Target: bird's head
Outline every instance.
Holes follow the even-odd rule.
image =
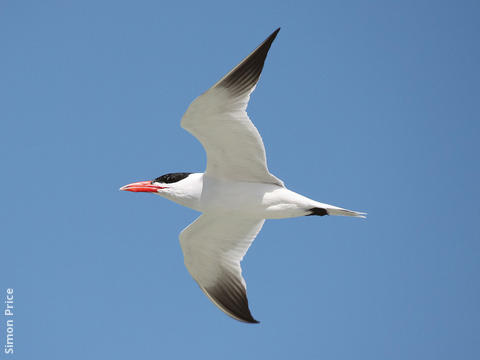
[[[170,173],[161,176],[153,180],[149,181],[142,181],[129,184],[124,186],[119,189],[123,191],[140,192],[146,192],[157,193],[161,194],[168,191],[176,186],[175,184],[184,179],[188,177],[192,173]]]

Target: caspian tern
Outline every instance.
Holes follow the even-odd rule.
[[[240,63],[208,90],[193,101],[181,120],[181,126],[199,140],[205,149],[207,156],[207,164],[205,173],[172,173],[161,176],[151,181],[141,181],[124,186],[119,190],[154,193],[202,213],[196,220],[181,232],[179,237],[185,264],[189,272],[209,299],[226,314],[237,320],[250,323],[258,323],[251,314],[248,304],[245,281],[242,276],[241,261],[266,220],[314,215],[337,215],[362,217],[366,214],[318,202],[287,189],[282,181],[270,173],[267,166],[265,149],[260,134],[247,115],[246,110],[250,95],[256,87],[269,49],[281,28],[277,28],[268,38]]]

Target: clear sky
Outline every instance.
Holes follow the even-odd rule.
[[[0,313],[0,359],[234,359],[480,359],[480,166],[479,158],[480,42],[479,1],[176,1],[95,1],[3,1],[0,7],[0,192],[0,298],[3,305],[7,287],[14,289],[14,355],[2,354],[6,338],[6,317]],[[250,325],[233,321],[209,302],[185,269],[177,234],[199,214],[154,195],[118,192],[119,186],[172,172],[205,170],[205,155],[199,143],[178,125],[189,103],[219,79],[280,25],[282,29],[272,47],[264,71],[250,104],[249,113],[264,139],[270,168],[289,188],[320,201],[369,213],[368,219],[313,217],[267,221],[243,262],[252,313],[262,324]]]

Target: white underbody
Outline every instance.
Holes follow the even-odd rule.
[[[170,200],[203,213],[230,213],[263,219],[275,219],[296,217],[309,215],[312,208],[321,208],[326,209],[329,215],[361,216],[358,213],[327,204],[315,201],[276,184],[249,182],[240,182],[215,178],[202,173],[193,173],[174,187],[165,189],[158,194]]]

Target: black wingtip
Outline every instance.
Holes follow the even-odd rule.
[[[255,51],[265,47],[266,49],[266,53],[269,53],[268,52],[270,47],[273,42],[278,34],[281,28],[280,27],[275,30],[275,31],[271,33],[267,39],[260,45],[258,47]],[[266,58],[266,54],[265,53],[265,56]]]
[[[273,42],[278,34],[281,28],[279,26],[277,29],[273,31],[265,41],[257,47],[257,48],[254,52],[262,48],[266,47],[266,53],[269,53],[268,52],[270,47]],[[265,56],[266,58],[266,54],[265,53]]]
[[[247,316],[239,317],[238,320],[242,321],[247,323],[256,324],[260,323],[260,321],[256,320],[251,314],[250,310],[248,308],[248,314]]]
[[[257,83],[263,68],[266,57],[272,44],[281,28],[279,27],[248,56],[214,86],[217,86],[229,89],[233,95],[239,95],[251,92],[253,88]]]
[[[239,319],[239,321],[251,324],[258,324],[261,322],[257,320],[252,317],[249,318],[237,318],[238,321]]]
[[[200,287],[213,303],[225,313],[235,319],[247,323],[260,323],[255,319],[254,319],[250,311],[245,287],[240,282],[231,272],[224,272],[220,278],[218,279],[216,284],[208,288]]]

